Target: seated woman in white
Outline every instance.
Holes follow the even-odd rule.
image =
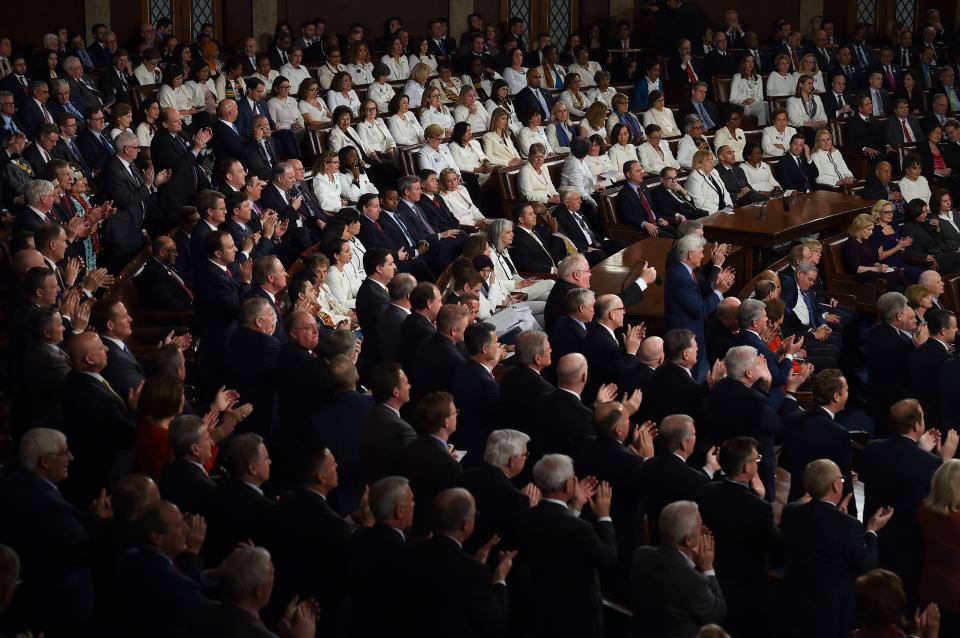
[[[338,175],[342,197],[351,205],[356,205],[362,195],[369,193],[378,194],[378,189],[371,182],[356,147],[342,147],[338,154],[340,161],[340,171]]]
[[[679,170],[680,166],[679,160],[675,159],[668,143],[662,140],[662,132],[657,125],[650,124],[646,129],[647,141],[638,148],[638,153],[641,164],[649,174],[659,174],[663,168],[670,167]]]
[[[410,69],[421,63],[429,67],[432,72],[436,72],[438,68],[438,62],[435,56],[429,52],[429,40],[424,37],[418,37],[410,48],[412,52],[408,58]]]
[[[660,127],[663,137],[668,138],[679,136],[683,133],[678,126],[674,117],[671,109],[665,108],[665,100],[663,94],[659,91],[652,91],[649,96],[650,103],[650,107],[642,116],[642,123],[645,129],[648,125],[655,124]]]
[[[290,83],[290,91],[292,95],[298,93],[301,82],[311,77],[308,68],[301,64],[303,56],[302,50],[297,47],[292,47],[289,56],[289,62],[279,69],[279,74],[288,79]]]
[[[764,195],[768,195],[775,191],[782,190],[781,186],[773,176],[769,164],[763,161],[763,153],[760,144],[753,142],[747,142],[744,151],[745,161],[740,165],[747,179],[749,185],[756,191]]]
[[[686,133],[680,140],[678,144],[678,149],[676,157],[682,168],[688,169],[692,169],[693,156],[700,150],[712,151],[709,142],[703,134],[703,124],[699,117],[695,114],[690,114],[685,119],[684,126]]]
[[[403,91],[410,99],[412,104],[417,106],[421,104],[423,100],[423,95],[426,88],[427,79],[431,73],[430,69],[426,65],[420,64],[411,69],[408,79],[404,86]]]
[[[840,187],[848,185],[856,181],[846,164],[839,150],[833,147],[832,133],[825,129],[821,129],[816,136],[816,148],[810,157],[819,173],[816,179],[817,183],[833,187]]]
[[[361,142],[376,153],[381,159],[388,158],[394,161],[398,158],[397,145],[389,130],[386,120],[377,116],[378,107],[372,99],[366,98],[361,107],[361,119],[354,127]]]
[[[441,143],[444,137],[444,132],[440,125],[432,124],[425,129],[426,144],[420,148],[417,154],[418,170],[429,169],[439,174],[444,168],[450,168],[460,174],[460,169],[453,158],[447,145]]]
[[[348,72],[344,71],[336,74],[331,81],[331,88],[328,90],[326,99],[328,107],[331,111],[335,111],[337,107],[342,106],[348,107],[354,117],[359,116],[360,100],[356,92],[352,87],[352,78]]]
[[[482,106],[477,98],[477,91],[471,86],[467,86],[460,91],[457,105],[454,109],[453,114],[455,122],[467,122],[473,130],[482,131],[486,131],[489,126],[489,112]]]
[[[576,58],[576,62],[568,66],[568,73],[576,73],[580,78],[580,85],[584,88],[589,88],[596,85],[595,77],[597,72],[603,70],[598,62],[589,60],[589,50],[585,47],[581,47],[575,51]]]
[[[296,99],[289,95],[289,82],[285,79],[274,84],[273,91],[274,96],[267,102],[267,108],[278,130],[302,131],[306,125]]]
[[[900,188],[902,197],[905,202],[909,202],[915,199],[921,199],[926,202],[929,202],[932,196],[931,190],[926,177],[921,174],[922,170],[922,166],[919,162],[919,156],[912,154],[906,157],[904,163],[904,177],[897,182]]]
[[[761,141],[761,145],[764,156],[771,157],[779,157],[783,155],[788,151],[792,137],[796,134],[796,129],[788,125],[788,115],[784,109],[778,109],[773,112],[772,117],[773,124],[763,129]]]
[[[319,85],[317,81],[312,78],[307,78],[300,85],[298,95],[298,107],[307,128],[313,130],[321,127],[332,121],[333,116],[325,102],[318,97]]]
[[[710,214],[714,213],[724,208],[733,208],[733,201],[718,173],[714,169],[714,154],[709,151],[699,151],[694,155],[692,163],[693,169],[686,181],[686,189],[692,198],[696,207]]]
[[[312,181],[315,196],[322,210],[331,215],[335,214],[343,207],[347,205],[347,201],[343,194],[341,183],[339,177],[340,160],[336,151],[325,151],[318,159],[314,167],[315,175]]]
[[[518,134],[523,125],[519,120],[512,102],[509,97],[509,88],[505,80],[499,79],[493,82],[491,98],[487,100],[484,106],[488,112],[492,114],[497,108],[504,110],[508,115],[508,124],[510,129],[514,134]]]
[[[796,127],[804,126],[816,130],[824,128],[829,122],[820,97],[814,94],[812,77],[808,75],[803,75],[798,79],[796,96],[788,99],[787,104],[787,113],[790,124]]]
[[[350,125],[351,119],[351,115],[348,107],[339,107],[334,113],[334,127],[330,129],[327,144],[328,149],[337,152],[342,148],[346,146],[352,146],[362,150],[365,155],[370,156],[376,154],[362,140],[354,128]]]
[[[384,113],[388,112],[389,104],[395,94],[393,87],[386,81],[389,76],[389,71],[385,65],[378,63],[373,70],[374,81],[367,88],[366,97],[375,101],[378,107],[378,113]]]
[[[546,300],[554,285],[554,280],[550,279],[532,280],[522,277],[519,273],[509,254],[509,247],[513,244],[514,225],[511,220],[500,218],[491,219],[487,227],[487,240],[492,250],[490,256],[493,262],[497,278],[509,293],[518,292],[523,292],[527,294],[527,303],[534,315],[542,314]]]
[[[399,37],[393,36],[390,41],[387,47],[387,53],[381,58],[381,62],[389,69],[389,79],[394,81],[407,79],[410,75],[411,69],[407,56],[403,52],[403,43]]]
[[[496,109],[491,116],[490,130],[481,138],[484,152],[493,166],[514,166],[521,163],[521,158],[513,142],[508,124],[508,114],[501,109]]]
[[[423,95],[419,120],[421,125],[425,130],[431,125],[435,124],[443,128],[445,136],[449,136],[455,123],[453,116],[449,108],[442,103],[441,94],[440,89],[434,86],[430,86],[424,91]]]
[[[438,70],[439,76],[430,81],[430,85],[440,89],[441,93],[441,100],[444,104],[451,105],[458,104],[460,91],[463,89],[463,82],[458,78],[453,76],[451,68],[448,63],[444,62],[439,65]]]
[[[327,50],[327,61],[317,69],[317,78],[323,90],[330,90],[334,76],[340,73],[349,73],[346,65],[342,64],[342,57],[340,51],[335,49]]]
[[[328,269],[326,283],[330,291],[337,300],[349,309],[356,309],[356,297],[361,282],[354,282],[350,276],[349,267],[352,257],[352,251],[350,242],[339,239],[331,243],[327,257],[331,260],[331,265]]]
[[[757,72],[754,57],[750,54],[745,54],[740,62],[738,72],[733,75],[731,86],[730,102],[738,106],[748,115],[756,116],[759,125],[764,126],[768,123],[767,106],[764,100],[763,81]]]
[[[624,93],[617,93],[612,99],[611,111],[606,120],[606,129],[608,134],[611,134],[614,127],[618,123],[626,126],[630,134],[630,140],[632,144],[639,145],[644,141],[644,130],[638,118],[629,109],[629,99]]]
[[[589,137],[590,147],[588,155],[583,162],[589,167],[599,184],[606,186],[610,185],[614,181],[625,179],[622,170],[622,166],[618,168],[614,166],[609,157],[605,152],[606,144],[604,138],[598,135]]]
[[[354,311],[349,309],[334,296],[327,285],[326,281],[330,265],[329,259],[322,253],[311,254],[311,261],[315,268],[307,277],[310,283],[320,311],[326,315],[329,319],[328,327],[335,327],[345,322],[345,328],[356,324],[356,316]]]
[[[789,57],[783,54],[775,56],[774,63],[774,70],[769,74],[766,85],[766,92],[767,96],[776,97],[793,96],[796,92],[796,80],[790,70],[791,63]]]
[[[492,172],[492,164],[483,152],[480,142],[472,137],[472,127],[466,122],[459,122],[454,128],[448,148],[454,160],[460,171],[475,174],[481,186],[486,183]]]
[[[526,78],[527,68],[522,65],[524,52],[521,49],[515,48],[510,55],[511,65],[501,70],[501,75],[507,83],[510,90],[510,95],[515,95],[527,86]]]
[[[600,70],[596,73],[594,78],[596,85],[588,91],[589,98],[594,102],[600,102],[606,105],[608,109],[613,109],[613,99],[618,93],[617,89],[610,86],[611,78],[611,74],[607,71]]]
[[[714,138],[714,150],[718,149],[723,145],[729,146],[733,149],[737,162],[743,161],[743,150],[746,140],[743,130],[739,128],[741,120],[740,113],[735,109],[730,109],[726,121],[723,126],[716,131]]]
[[[371,59],[369,48],[367,44],[360,42],[352,46],[351,51],[351,61],[347,65],[347,69],[351,76],[354,85],[366,86],[374,83],[373,69],[374,71],[374,65]]]
[[[607,115],[607,106],[599,102],[591,104],[588,108],[586,116],[580,122],[578,136],[589,138],[596,135],[606,139],[608,134],[606,125]]]
[[[405,94],[400,93],[395,95],[391,100],[389,107],[390,116],[387,121],[389,131],[396,142],[398,146],[412,146],[424,143],[424,132],[413,112],[409,110],[410,100]]]
[[[612,165],[622,172],[623,165],[630,161],[638,161],[638,156],[637,147],[630,142],[631,135],[629,129],[623,124],[618,123],[614,125],[610,134],[612,143],[607,152],[609,158]]]
[[[261,80],[264,84],[266,93],[272,93],[273,83],[280,74],[278,70],[271,68],[270,60],[268,56],[263,54],[258,54],[256,58],[257,71],[250,76]]]
[[[527,117],[526,125],[521,130],[518,136],[519,153],[523,159],[527,157],[529,147],[535,143],[541,143],[547,150],[547,154],[552,155],[553,151],[550,144],[544,128],[541,124],[542,122],[542,113],[538,110],[531,110]]]
[[[566,88],[560,95],[559,99],[566,107],[571,117],[576,118],[581,118],[585,116],[587,110],[593,101],[581,90],[581,76],[573,72],[569,72],[565,78],[565,84]]]
[[[453,169],[447,168],[440,172],[439,180],[441,185],[440,196],[461,225],[466,226],[484,227],[488,220],[473,201],[467,189],[461,182],[460,176]]]
[[[560,154],[569,152],[570,141],[576,137],[577,131],[572,125],[569,118],[569,112],[565,104],[561,100],[556,100],[551,110],[551,122],[546,128],[547,139],[554,152]]]
[[[823,75],[818,65],[816,58],[813,54],[809,53],[800,58],[800,69],[792,74],[797,82],[802,75],[810,75],[814,81],[814,91],[819,94],[826,93]]]
[[[560,204],[559,194],[551,179],[549,172],[544,166],[546,152],[544,147],[533,144],[529,150],[529,162],[521,167],[518,176],[518,189],[521,201],[538,202],[545,204]]]

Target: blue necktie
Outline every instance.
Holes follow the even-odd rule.
[[[710,129],[714,128],[714,123],[707,112],[702,102],[695,102],[697,110],[700,115],[705,128]]]
[[[813,303],[808,292],[801,292],[802,295],[809,314],[810,322],[811,327],[817,327],[818,324],[816,320],[816,311],[814,307]]]
[[[103,145],[108,151],[112,156],[115,152],[115,149],[111,142],[101,133],[98,135]]]
[[[77,117],[79,119],[82,121],[83,117],[79,111],[72,103],[68,101],[65,106],[65,110]]]
[[[409,233],[406,227],[400,218],[399,214],[394,214],[393,218],[403,233],[408,243],[412,246],[416,246],[416,242],[412,238]]]
[[[13,119],[14,118],[9,118],[8,123],[8,128],[12,135],[18,135],[20,132]]]

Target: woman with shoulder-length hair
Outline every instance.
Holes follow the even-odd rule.
[[[712,152],[708,150],[701,150],[694,154],[692,161],[692,171],[686,180],[686,188],[693,199],[696,207],[709,213],[713,213],[724,208],[732,208],[734,204],[732,198],[719,175],[714,169],[715,158]]]
[[[820,97],[815,94],[813,78],[809,75],[804,74],[798,78],[795,95],[787,100],[787,108],[788,120],[791,125],[802,131],[807,139],[808,144],[813,145],[813,132],[827,127],[828,119]]]
[[[919,599],[920,604],[935,603],[941,612],[941,636],[956,636],[960,630],[960,582],[956,576],[960,571],[960,473],[960,459],[949,459],[943,463],[933,475],[929,493],[922,503],[918,515],[924,549],[924,555],[920,578]]]
[[[523,292],[527,294],[527,302],[533,314],[542,316],[547,298],[554,285],[554,281],[549,279],[541,280],[524,278],[520,274],[510,255],[508,250],[513,243],[514,237],[514,225],[512,221],[502,218],[494,218],[488,221],[486,229],[486,237],[491,248],[490,255],[494,265],[494,271],[497,279],[508,293]]]

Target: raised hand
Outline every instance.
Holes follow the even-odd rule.
[[[494,547],[500,543],[501,539],[498,535],[494,534],[483,546],[479,548],[475,554],[475,558],[482,563],[486,563],[490,552]]]
[[[542,494],[539,488],[533,483],[529,483],[520,491],[528,497],[529,503],[529,507],[535,507],[540,501],[542,497]]]
[[[207,529],[207,525],[204,518],[199,515],[188,515],[184,518],[187,529],[186,541],[187,549],[190,553],[198,554],[205,540]]]
[[[700,541],[693,551],[694,554],[693,559],[695,564],[700,571],[707,571],[713,569],[715,553],[715,541],[713,535],[705,525],[701,530]]]
[[[612,488],[608,482],[604,481],[599,483],[593,498],[589,501],[591,509],[597,518],[605,517],[610,515],[610,510],[612,499]]]
[[[512,568],[513,560],[516,556],[518,552],[516,549],[512,551],[502,551],[498,552],[498,564],[494,572],[493,578],[494,582],[505,581]]]

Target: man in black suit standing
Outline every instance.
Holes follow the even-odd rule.
[[[552,364],[552,352],[551,343],[546,334],[540,331],[525,331],[518,336],[515,342],[515,353],[519,364],[511,367],[500,382],[500,395],[503,414],[505,422],[508,426],[524,431],[529,430],[534,420],[536,404],[544,396],[554,391],[554,386],[543,378],[543,370]]]
[[[727,605],[714,569],[715,543],[713,534],[704,525],[696,503],[689,500],[680,500],[666,507],[661,515],[659,524],[661,543],[659,547],[641,547],[634,552],[630,574],[633,615],[632,627],[635,635],[664,636],[693,636],[703,624],[724,622],[727,612]]]
[[[174,503],[184,512],[206,516],[209,512],[216,488],[216,484],[209,476],[204,468],[211,461],[213,453],[213,444],[209,429],[200,417],[195,415],[180,415],[171,422],[169,430],[170,445],[174,455],[174,460],[169,461],[164,467],[159,480],[159,486],[162,497]]]
[[[517,546],[525,574],[529,579],[530,621],[545,635],[573,635],[592,638],[603,637],[603,613],[598,571],[614,567],[617,560],[617,543],[610,513],[612,490],[608,483],[579,485],[571,457],[559,454],[549,454],[538,461],[533,470],[534,481],[543,494],[540,503],[517,516]],[[581,519],[579,513],[587,502],[594,516],[594,524]]]
[[[277,361],[277,389],[278,413],[281,425],[279,436],[281,447],[287,450],[298,450],[306,435],[304,429],[309,421],[310,414],[317,408],[317,403],[328,400],[330,395],[317,396],[318,386],[326,389],[330,386],[327,364],[316,352],[319,340],[319,330],[317,320],[306,311],[294,309],[285,316],[285,330],[289,339],[282,345]]]
[[[141,305],[155,311],[191,311],[193,306],[193,294],[180,273],[175,269],[178,252],[175,241],[167,235],[157,235],[152,242],[152,254],[145,264],[142,272],[133,279],[138,289],[138,298]]]
[[[582,402],[581,396],[588,377],[588,367],[585,357],[578,353],[571,353],[564,356],[558,360],[556,369],[558,388],[553,393],[543,396],[536,405],[532,436],[535,447],[535,458],[550,453],[564,454],[574,458],[578,457],[584,443],[593,433],[593,410]]]
[[[132,326],[133,320],[124,303],[117,297],[105,297],[94,304],[90,314],[89,325],[99,333],[108,351],[107,358],[107,365],[101,373],[119,395],[125,396],[132,390],[139,387],[144,381],[145,375],[143,368],[125,343],[133,334]]]
[[[647,178],[643,167],[639,161],[629,161],[622,168],[627,181],[617,194],[616,198],[618,219],[622,223],[628,224],[645,231],[652,237],[666,237],[671,238],[676,236],[675,228],[671,225],[671,221],[679,223],[686,218],[670,210],[658,209],[653,203],[653,199],[650,192],[642,182]]]
[[[274,439],[275,418],[274,411],[278,360],[281,343],[274,335],[278,317],[266,298],[253,296],[242,302],[236,320],[236,325],[228,338],[226,354],[225,382],[242,396],[245,402],[252,404],[254,413],[239,425],[238,432],[256,432],[272,443]]]
[[[416,284],[415,278],[411,274],[399,273],[393,277],[388,285],[388,292],[390,303],[379,317],[377,341],[380,349],[380,361],[387,362],[394,362],[399,361],[398,352],[401,345],[400,334],[402,324],[411,313],[411,305],[410,296]]]
[[[376,404],[361,421],[360,460],[366,474],[365,480],[368,484],[390,475],[399,473],[403,451],[417,436],[416,431],[400,416],[400,411],[410,398],[410,385],[404,372],[397,363],[382,363],[371,372],[370,387]]]
[[[608,294],[596,299],[594,321],[588,326],[583,346],[583,353],[587,360],[590,372],[583,399],[591,403],[596,397],[600,387],[607,384],[620,384],[624,374],[638,365],[637,354],[645,333],[642,323],[631,326],[625,324],[625,310],[624,303],[617,295]],[[623,345],[622,348],[615,331],[623,329]]]
[[[564,299],[566,313],[558,318],[555,323],[549,339],[552,350],[551,358],[557,361],[564,356],[571,353],[582,353],[588,325],[592,322],[595,314],[595,293],[587,288],[574,288],[568,290]],[[556,378],[555,366],[550,368],[551,378]]]
[[[854,579],[877,565],[877,532],[887,525],[894,513],[891,507],[878,508],[870,517],[865,526],[846,513],[843,492],[844,478],[839,468],[831,460],[821,459],[808,464],[803,477],[804,488],[811,501],[791,503],[784,507],[781,524],[785,562],[784,574],[789,606],[785,625],[790,627],[789,636],[817,636],[836,638],[846,637],[855,626],[854,595]],[[898,510],[897,516],[909,514]]]
[[[218,105],[217,112],[218,120],[214,123],[211,144],[217,163],[229,158],[244,160],[255,149],[250,141],[243,138],[236,122],[239,116],[237,103],[231,99],[223,99]]]
[[[396,273],[396,265],[390,252],[384,249],[369,249],[363,257],[363,265],[367,276],[361,284],[356,297],[356,312],[359,325],[365,337],[361,355],[364,368],[368,370],[379,362],[378,324],[379,318],[389,305],[388,285]]]
[[[724,474],[723,481],[709,483],[702,488],[697,498],[704,524],[714,535],[719,548],[716,558],[717,577],[728,604],[728,613],[724,626],[737,634],[750,638],[762,638],[770,634],[768,571],[770,555],[779,549],[781,532],[774,521],[772,505],[763,499],[764,489],[758,474],[759,453],[756,440],[749,437],[738,437],[726,441],[720,448],[719,461]]]
[[[467,357],[462,366],[454,372],[450,389],[460,409],[460,419],[458,432],[453,441],[468,453],[467,464],[472,467],[480,464],[488,435],[501,424],[503,417],[499,385],[493,375],[493,370],[504,357],[505,351],[499,340],[494,326],[486,321],[468,325],[464,331],[464,346]]]
[[[667,416],[675,414],[685,414],[690,416],[701,432],[705,432],[706,421],[707,387],[697,382],[692,376],[692,371],[696,365],[698,357],[698,348],[695,336],[691,331],[684,329],[675,329],[667,332],[663,337],[664,363],[657,368],[652,377],[643,410],[645,417],[659,423]],[[708,382],[711,386],[715,376],[712,374],[708,376]]]
[[[520,90],[513,98],[518,118],[523,122],[527,122],[532,113],[540,113],[543,122],[549,120],[554,99],[550,93],[541,87],[542,79],[539,64],[529,68],[526,74],[527,86]],[[527,148],[522,150],[526,152]]]
[[[785,190],[794,190],[806,193],[813,190],[818,170],[810,158],[810,150],[802,134],[798,133],[791,138],[789,151],[782,156],[778,162],[777,167],[778,181]]]
[[[898,164],[898,157],[895,150],[884,140],[884,134],[879,129],[875,121],[871,119],[874,115],[872,98],[868,95],[861,94],[854,97],[852,101],[855,113],[846,123],[844,141],[844,146],[846,150],[864,155],[872,166],[879,161],[887,161],[893,164]]]
[[[106,166],[108,162],[117,152],[116,147],[110,139],[107,128],[106,114],[102,109],[96,108],[88,111],[85,118],[86,126],[76,137],[77,146],[95,174],[99,174]],[[155,170],[161,170],[155,166]]]
[[[926,428],[922,406],[914,399],[903,399],[890,408],[889,423],[889,438],[870,442],[865,449],[859,475],[865,486],[864,518],[873,517],[886,508],[891,508],[898,513],[881,535],[879,560],[880,566],[895,572],[902,578],[909,600],[913,599],[912,593],[917,591],[922,561],[922,545],[915,540],[922,536],[917,514],[920,504],[929,492],[931,480],[941,463],[955,456],[958,443],[958,431],[950,429],[945,436],[941,436],[939,430]]]
[[[422,343],[436,332],[436,324],[437,316],[443,304],[438,290],[434,284],[427,282],[423,282],[416,285],[410,293],[409,298],[411,311],[401,324],[396,349],[396,360],[402,365],[404,369],[412,372],[416,353]]]
[[[463,470],[449,442],[452,435],[457,431],[459,411],[452,395],[445,392],[435,392],[427,395],[417,404],[416,412],[420,436],[409,444],[401,454],[402,474],[408,478],[416,500],[422,503],[433,503],[436,496],[445,490],[454,487],[459,483]],[[424,536],[429,529],[429,511],[424,507],[419,515],[414,516],[414,531],[417,536]]]
[[[457,304],[445,304],[440,309],[436,318],[436,332],[424,339],[413,355],[413,368],[411,374],[414,402],[428,393],[441,390],[450,392],[455,372],[463,365],[465,358],[462,345],[466,329],[470,322],[469,310],[464,306]]]
[[[956,403],[953,391],[943,394],[939,382],[943,363],[952,359],[952,351],[957,333],[957,322],[955,314],[949,310],[941,308],[930,308],[924,315],[930,335],[928,340],[909,354],[909,375],[911,386],[911,396],[917,399],[923,408],[925,419],[933,427],[941,427],[954,424],[950,420],[942,419],[940,410],[942,403]]]
[[[190,142],[180,136],[183,126],[179,112],[173,108],[162,108],[160,116],[159,125],[162,130],[158,130],[151,143],[151,160],[157,173],[167,169],[172,171],[171,177],[160,192],[161,205],[169,217],[176,219],[183,206],[195,200],[195,194],[209,187],[209,182],[198,164],[200,152],[205,148],[212,136],[210,129],[201,129],[194,134]]]
[[[276,317],[276,324],[271,335],[282,344],[287,341],[287,335],[283,325],[283,317],[280,309],[279,298],[281,294],[287,287],[287,272],[280,260],[275,255],[264,255],[255,259],[252,273],[253,287],[243,299],[260,298],[266,301]]]

